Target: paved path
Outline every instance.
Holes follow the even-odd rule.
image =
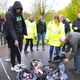
[[[26,64],[27,66],[27,68],[29,68],[29,64],[31,60],[35,58],[40,59],[41,59],[46,65],[48,61],[48,57],[49,47],[47,46],[44,48],[47,50],[43,51],[42,50],[41,46],[39,50],[40,51],[36,51],[35,45],[34,47],[34,51],[32,54],[31,51],[28,55],[23,52],[22,52],[21,56],[22,54],[22,62]],[[16,73],[11,71],[10,69],[10,65],[11,66],[9,62],[5,62],[4,59],[7,58],[8,50],[7,46],[0,46],[0,57],[6,69],[9,76],[10,76],[11,80],[16,80]],[[6,75],[0,62],[0,80],[8,80]],[[68,74],[70,78],[70,80],[80,80],[80,75],[76,75],[68,71]],[[67,69],[71,67],[73,66],[71,66],[73,63],[73,61],[69,61],[71,62],[66,65]]]

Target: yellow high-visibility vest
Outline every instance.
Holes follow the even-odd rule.
[[[62,42],[60,40],[61,37],[64,36],[65,36],[64,25],[62,22],[57,23],[57,24],[53,21],[52,21],[48,23],[46,35],[46,39],[48,40],[48,44],[54,46],[61,46],[62,44]]]
[[[35,36],[37,36],[36,27],[36,22],[35,21],[31,22],[29,20],[25,20],[25,21],[27,28],[27,35],[24,35],[24,38],[30,39],[34,39]]]

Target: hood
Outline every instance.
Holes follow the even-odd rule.
[[[12,5],[11,7],[9,7],[8,11],[12,11],[13,9]]]
[[[63,19],[62,23],[63,22],[64,23],[69,22],[65,20],[67,19]]]
[[[14,11],[16,8],[21,8],[22,11],[23,9],[23,8],[20,2],[19,1],[15,1],[13,7]]]

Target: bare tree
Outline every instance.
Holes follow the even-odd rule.
[[[41,15],[45,17],[46,14],[50,12],[51,12],[51,7],[49,10],[49,5],[47,5],[47,1],[49,0],[34,0],[33,5],[32,3],[33,9],[32,14],[34,14],[34,16],[36,19],[37,21],[40,15]]]
[[[8,11],[7,10],[7,6],[8,0],[0,0],[0,12]]]

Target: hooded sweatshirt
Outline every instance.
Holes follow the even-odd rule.
[[[24,34],[27,35],[26,28],[26,26],[24,20],[22,16],[22,11],[23,9],[21,3],[19,1],[15,1],[14,5],[11,7],[9,9],[6,15],[6,21],[7,33],[8,33],[7,36],[12,39],[16,40],[19,33],[20,36],[20,34]],[[20,8],[21,10],[21,12],[17,14],[16,11],[17,8]]]

